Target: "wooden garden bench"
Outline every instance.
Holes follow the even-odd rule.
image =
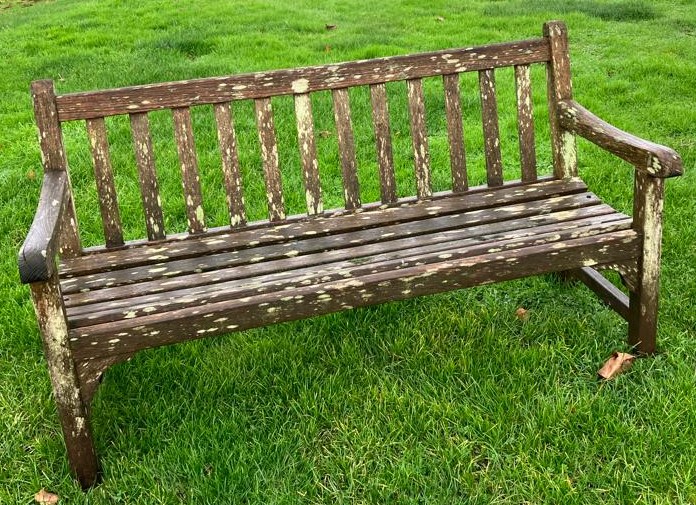
[[[95,483],[99,471],[89,422],[89,405],[104,370],[143,349],[386,302],[543,273],[564,272],[583,281],[628,322],[629,342],[645,354],[655,350],[664,178],[682,174],[682,162],[674,150],[639,139],[609,125],[572,100],[566,28],[559,22],[548,22],[540,39],[314,67],[57,95],[50,80],[31,84],[45,175],[37,214],[19,256],[20,279],[30,285],[71,466],[84,488]],[[61,127],[63,122],[86,121],[106,245],[83,248],[79,235]],[[148,238],[127,243],[123,237],[104,118],[116,115],[129,116]],[[592,194],[577,175],[575,135],[582,136],[635,166],[633,218],[616,211]],[[159,191],[147,113],[171,109],[185,197],[188,233],[167,235]],[[208,104],[214,109],[230,222],[225,228],[206,229],[190,108]],[[247,223],[232,105],[241,99],[254,102],[267,200],[268,220]],[[332,97],[343,184],[344,209],[324,211],[310,95],[327,90]],[[294,102],[306,215],[286,216],[271,98],[286,95]],[[369,86],[381,199],[377,203],[361,203],[348,88]],[[451,191],[433,193],[422,80],[431,77],[442,79],[451,165]],[[406,81],[416,196],[397,198],[386,83]],[[521,180],[503,180],[494,72],[502,67],[515,68]],[[478,72],[487,184],[469,188],[465,156],[459,73]],[[538,177],[529,67],[539,64],[546,68],[553,167],[552,176]],[[619,271],[630,295],[626,296],[597,272],[605,267]]]

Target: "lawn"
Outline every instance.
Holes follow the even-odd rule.
[[[42,486],[62,496],[61,503],[107,504],[234,503],[696,503],[696,198],[696,7],[691,0],[578,0],[433,2],[311,2],[249,1],[244,3],[90,0],[23,1],[0,2],[0,265],[0,504],[29,503]],[[31,79],[50,78],[65,92],[340,61],[536,37],[548,19],[563,19],[569,25],[575,99],[602,117],[628,131],[675,148],[684,158],[686,175],[667,183],[658,355],[641,360],[612,383],[598,383],[595,372],[613,350],[626,350],[626,324],[584,288],[548,277],[532,278],[349,312],[143,352],[108,372],[93,405],[95,435],[104,471],[104,483],[84,494],[70,475],[28,289],[20,284],[15,257],[33,217],[42,176],[28,87]],[[103,241],[84,126],[69,124],[65,134],[82,235],[86,246]],[[584,142],[579,143],[580,173],[594,191],[625,213],[631,210],[632,168]],[[145,235],[126,118],[108,121],[125,233],[130,240]],[[170,115],[157,112],[152,119],[168,232],[186,228]],[[210,110],[204,107],[193,114],[209,226],[225,225],[225,208]],[[318,95],[314,104],[322,181],[328,207],[341,206],[340,175],[329,95]],[[251,104],[240,104],[236,111],[250,218],[263,218],[263,185]],[[367,92],[351,93],[363,200],[376,200],[379,194]],[[299,166],[291,101],[274,101],[289,211],[302,212],[301,177],[289,167]],[[446,189],[448,157],[441,84],[425,83],[435,189]],[[484,180],[480,113],[475,74],[462,78],[462,100],[472,183]],[[389,87],[400,193],[413,193],[404,87]],[[512,72],[498,73],[504,160],[508,176],[518,170]],[[551,164],[545,119],[543,69],[533,70],[540,172],[548,172]],[[514,316],[519,306],[529,310],[524,323]]]

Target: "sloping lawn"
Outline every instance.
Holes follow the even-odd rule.
[[[696,6],[689,0],[494,1],[446,2],[280,2],[58,0],[46,2],[0,1],[0,318],[0,504],[29,503],[42,486],[60,495],[61,503],[196,504],[235,503],[696,503],[696,166]],[[28,88],[31,79],[50,78],[65,92],[340,61],[536,37],[548,19],[564,19],[569,26],[575,98],[620,128],[676,148],[684,158],[686,175],[667,184],[659,355],[641,360],[611,384],[598,384],[595,371],[613,350],[626,350],[626,324],[581,286],[563,284],[550,277],[528,279],[365,309],[144,352],[108,371],[94,404],[94,429],[105,481],[85,495],[70,475],[28,289],[19,283],[15,257],[33,217],[42,176]],[[64,129],[83,238],[87,245],[103,241],[83,124]],[[626,213],[631,209],[633,168],[580,141],[580,173],[595,192]],[[144,235],[126,119],[109,122],[126,238]],[[155,112],[153,120],[167,224],[174,232],[186,226],[169,116]],[[209,226],[223,226],[226,212],[209,109],[194,115]],[[329,96],[318,96],[315,106],[320,164],[328,208],[341,205],[340,176]],[[263,187],[251,106],[242,104],[236,109],[250,217],[263,216]],[[379,191],[367,96],[359,89],[351,96],[364,201],[376,199]],[[480,116],[475,74],[461,79],[469,164],[474,181],[484,178]],[[399,180],[403,195],[413,190],[408,123],[403,88],[392,87],[390,101]],[[436,109],[442,102],[440,83],[426,84],[429,131],[437,189],[446,189],[448,160],[445,122]],[[512,72],[498,73],[504,157],[511,174],[518,170]],[[276,102],[283,166],[299,166],[291,102]],[[542,68],[533,72],[540,171],[550,170]],[[284,185],[299,195],[287,199],[291,211],[302,212],[301,176],[284,168]],[[514,317],[518,306],[529,310],[527,322]]]

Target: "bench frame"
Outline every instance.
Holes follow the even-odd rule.
[[[37,81],[31,84],[45,176],[37,212],[19,255],[20,279],[30,287],[71,467],[84,489],[98,482],[99,468],[90,425],[90,402],[104,370],[130,354],[125,353],[77,362],[73,352],[56,257],[66,259],[180,238],[164,235],[154,172],[140,171],[149,242],[123,244],[103,125],[103,116],[130,113],[134,135],[146,140],[136,145],[136,155],[143,168],[151,164],[151,146],[147,146],[147,111],[172,107],[182,168],[191,236],[220,233],[220,229],[207,232],[198,212],[201,201],[200,190],[193,178],[196,164],[185,147],[192,130],[188,106],[214,102],[222,142],[234,142],[232,125],[225,123],[230,100],[254,98],[262,148],[269,203],[269,225],[286,220],[279,183],[269,96],[289,94],[295,98],[309,217],[322,215],[308,92],[332,89],[344,177],[346,212],[367,208],[359,202],[346,87],[370,84],[380,166],[382,206],[402,205],[395,194],[392,166],[384,83],[391,80],[407,80],[419,201],[433,198],[428,175],[427,143],[420,77],[444,75],[454,192],[472,191],[467,187],[456,76],[459,71],[479,71],[489,188],[503,185],[498,139],[493,68],[514,65],[518,83],[529,79],[529,62],[546,62],[554,176],[557,180],[577,179],[576,134],[635,166],[633,229],[641,240],[637,260],[608,266],[620,272],[629,292],[628,297],[588,265],[564,273],[582,281],[629,323],[628,341],[639,353],[654,353],[657,327],[664,179],[682,174],[682,160],[673,150],[632,136],[604,122],[573,100],[566,28],[560,21],[545,23],[543,39],[457,50],[458,60],[443,52],[282,71],[55,96],[52,81]],[[100,188],[106,247],[86,251],[81,247],[60,122],[77,119],[86,119]],[[534,141],[531,113],[524,108],[524,95],[518,104],[523,185],[536,181],[534,150],[522,149]],[[239,183],[238,165],[230,151],[223,154],[232,230],[246,225],[242,199],[234,189]],[[390,76],[389,68],[399,68],[399,72]],[[393,299],[402,299],[408,296],[394,294]]]

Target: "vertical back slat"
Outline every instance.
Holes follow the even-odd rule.
[[[353,210],[360,207],[360,203],[359,182],[357,174],[357,166],[355,154],[354,140],[351,121],[349,98],[348,90],[344,88],[332,90],[332,94],[334,107],[334,112],[343,178],[345,206],[347,210]]]
[[[459,78],[458,74],[449,74],[443,76],[443,80],[445,97],[445,106],[447,122],[450,153],[450,159],[453,188],[453,192],[457,193],[466,191],[468,189],[463,128],[459,87]]]
[[[246,225],[246,216],[243,193],[235,130],[230,102],[214,104],[214,112],[216,120],[218,140],[220,146],[223,177],[226,193],[226,197],[230,218],[231,227],[234,228]]]
[[[278,158],[278,152],[273,117],[271,98],[261,98],[255,100],[255,107],[257,126],[259,136],[267,195],[269,220],[273,222],[285,219],[285,209],[282,188],[282,184]]]
[[[109,148],[104,118],[86,119],[86,124],[95,174],[95,179],[99,197],[99,203],[105,237],[106,247],[112,247],[124,245],[120,215],[110,159]]]
[[[305,189],[306,202],[308,215],[316,215],[323,212],[323,207],[318,167],[318,163],[314,133],[314,125],[311,104],[311,100],[309,94],[298,94],[294,97],[298,138],[298,143],[300,152]]]
[[[384,83],[370,85],[372,115],[375,135],[376,149],[380,175],[380,190],[382,203],[393,203],[397,200],[393,158],[386,87]]]
[[[155,171],[154,158],[148,120],[147,113],[130,114],[130,118],[136,161],[138,168],[140,188],[149,240],[156,240],[165,238],[164,222],[158,185]]]
[[[529,65],[517,65],[515,71],[519,143],[522,179],[523,183],[537,180],[536,165],[535,137],[532,105],[530,71]]]
[[[544,23],[544,36],[548,39],[550,54],[550,60],[547,64],[547,89],[549,105],[549,115],[554,165],[554,175],[558,178],[565,178],[577,176],[577,155],[575,138],[574,134],[562,128],[559,121],[558,101],[572,99],[572,91],[567,32],[566,26],[562,22],[556,21]]]
[[[174,124],[174,130],[182,176],[182,182],[186,204],[189,232],[193,234],[201,233],[206,230],[204,213],[202,205],[202,197],[197,159],[190,112],[190,108],[177,108],[172,109]]]
[[[497,106],[494,69],[479,70],[479,81],[482,109],[483,129],[488,187],[501,186],[503,182]]]
[[[421,79],[409,79],[407,82],[407,91],[409,106],[410,127],[411,131],[418,198],[423,199],[430,197],[432,193],[430,178],[430,158],[426,127],[424,96]]]

